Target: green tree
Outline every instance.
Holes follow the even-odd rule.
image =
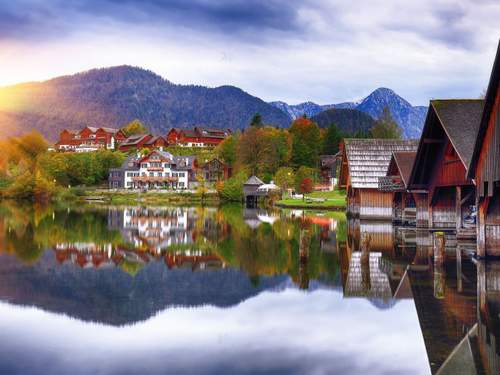
[[[125,126],[121,128],[122,131],[126,137],[129,137],[133,135],[144,134],[148,133],[148,129],[140,120],[136,119],[135,119]]]
[[[379,119],[375,123],[371,130],[371,134],[373,138],[392,139],[402,139],[402,134],[401,129],[395,121],[392,116],[390,110],[386,105]]]
[[[231,135],[223,140],[216,148],[216,152],[217,156],[223,160],[227,164],[232,167],[235,163],[237,159],[237,149],[239,136],[239,132],[235,134]]]
[[[245,182],[248,178],[248,175],[243,171],[237,172],[237,174],[230,178],[222,184],[218,186],[218,193],[220,197],[224,200],[229,201],[241,202],[243,199],[243,186]]]
[[[339,145],[344,137],[344,135],[340,129],[333,123],[327,128],[323,138],[322,153],[324,155],[332,155],[336,154],[339,150]]]
[[[292,168],[290,167],[282,167],[277,170],[277,171],[274,176],[274,180],[275,184],[282,188],[283,191],[285,191],[289,188],[294,186],[295,178],[295,174]]]
[[[255,113],[251,120],[250,125],[253,126],[259,127],[263,126],[262,117],[260,113]]]
[[[295,176],[295,189],[296,191],[300,191],[302,181],[307,178],[311,179],[314,183],[316,180],[316,169],[304,166],[302,166],[296,171]]]
[[[291,161],[292,165],[296,167],[305,166],[314,167],[317,163],[319,147],[321,139],[320,130],[317,124],[306,118],[302,117],[295,120],[292,124],[289,131],[292,137],[292,142]]]

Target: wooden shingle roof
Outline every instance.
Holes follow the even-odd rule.
[[[412,152],[394,152],[393,156],[396,164],[400,172],[405,187],[407,187],[415,159],[416,155],[416,151]]]
[[[380,139],[345,139],[344,144],[350,179],[350,183],[353,188],[368,188],[377,189],[379,178],[385,176],[392,156],[393,152],[416,152],[418,145],[418,140],[402,140]]]
[[[463,163],[467,169],[473,154],[474,145],[483,111],[484,104],[484,100],[478,99],[448,99],[446,100],[431,100],[430,103],[452,144]]]

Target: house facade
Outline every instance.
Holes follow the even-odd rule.
[[[231,134],[230,129],[220,129],[201,127],[195,127],[191,129],[186,129],[172,128],[167,134],[166,138],[169,145],[176,145],[182,147],[215,147]]]
[[[485,99],[484,109],[480,119],[478,134],[476,139],[468,172],[468,177],[475,180],[476,190],[475,202],[478,209],[477,242],[477,256],[500,256],[500,42],[499,44]]]
[[[144,156],[130,156],[124,163],[121,168],[110,170],[108,180],[110,189],[144,189],[148,190],[153,189],[172,189],[177,190],[187,189],[195,183],[195,178],[196,161],[194,157],[190,156],[174,156],[167,152],[160,150],[155,150]]]
[[[87,126],[78,132],[74,132],[66,129],[60,133],[59,141],[55,145],[55,150],[63,152],[89,152],[104,149],[115,150],[120,143],[124,141],[126,137],[120,129],[100,127],[101,128],[91,127]]]
[[[339,177],[339,187],[346,189],[347,197],[347,211],[350,215],[362,218],[381,219],[392,220],[393,200],[393,193],[379,190],[379,178],[386,176],[387,171],[393,152],[415,152],[419,142],[412,140],[368,139],[345,139],[341,146],[342,159]]]
[[[211,183],[215,183],[220,181],[224,181],[231,177],[231,170],[229,166],[218,158],[216,158],[207,161],[199,167],[203,177],[207,182]]]
[[[456,230],[459,236],[464,235],[469,232],[475,235],[474,223],[470,223],[465,219],[470,216],[474,205],[475,189],[474,182],[467,175],[467,170],[473,153],[473,141],[476,137],[484,104],[484,100],[469,99],[431,100],[429,109],[410,178],[409,186],[410,190],[427,195],[423,202],[417,202],[417,215],[426,216],[428,221],[428,227],[435,229],[445,229]]]

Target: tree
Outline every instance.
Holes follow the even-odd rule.
[[[338,127],[333,123],[327,128],[323,138],[322,153],[324,155],[332,155],[336,154],[339,150],[339,145],[344,137],[344,135]]]
[[[304,179],[308,178],[312,180],[314,183],[315,179],[315,176],[316,170],[313,168],[302,166],[296,171],[295,176],[295,190],[300,192],[301,188],[301,184]]]
[[[303,193],[303,200],[305,197],[305,195],[311,193],[313,190],[313,180],[310,178],[305,178],[301,181],[299,191],[302,195]]]
[[[204,201],[207,191],[208,193],[208,188],[206,184],[206,180],[203,175],[204,174],[200,172],[196,174],[196,180],[198,184],[196,191],[199,195],[200,194],[202,202]]]
[[[252,126],[260,127],[263,126],[262,117],[260,113],[255,113],[255,115],[253,116],[251,121],[250,124]]]
[[[314,167],[317,163],[319,147],[321,139],[320,138],[320,131],[318,125],[309,119],[301,117],[295,120],[292,124],[289,131],[292,137],[291,163],[296,167],[305,166]]]
[[[219,158],[221,158],[227,164],[232,167],[233,167],[236,161],[237,157],[237,149],[239,134],[234,134],[226,138],[217,146],[215,151]]]
[[[282,188],[283,191],[287,191],[286,190],[294,185],[295,178],[295,174],[292,168],[290,167],[283,167],[279,168],[274,176],[274,180],[275,184]]]
[[[392,139],[402,139],[402,134],[401,129],[395,121],[392,116],[390,110],[386,105],[379,119],[375,123],[375,124],[371,130],[372,138]]]
[[[144,134],[148,133],[148,129],[140,120],[136,119],[135,119],[121,129],[125,136],[129,137],[133,135]]]
[[[243,199],[243,186],[248,177],[246,173],[240,170],[237,174],[230,178],[222,184],[218,184],[217,187],[219,196],[224,200],[229,201],[241,202]]]

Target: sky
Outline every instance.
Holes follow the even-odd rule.
[[[293,104],[309,100],[324,104],[361,99],[378,87],[389,87],[415,105],[426,105],[431,98],[479,97],[486,88],[500,36],[500,0],[377,0],[363,1],[341,0],[34,0],[0,0],[0,86],[27,81],[36,81],[95,68],[127,64],[149,69],[172,82],[182,84],[198,84],[212,87],[231,84],[267,101],[282,100]]]

